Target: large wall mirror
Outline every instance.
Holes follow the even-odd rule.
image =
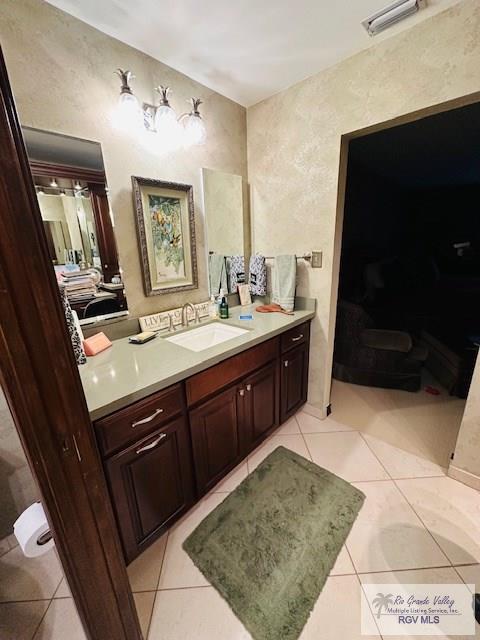
[[[101,148],[100,144],[54,133],[24,127],[23,132],[53,268],[60,286],[64,288],[70,304],[83,324],[126,315],[127,306],[117,252]]]
[[[237,285],[246,281],[248,265],[250,256],[250,223],[245,181],[241,176],[204,168],[202,172],[203,182],[204,204],[209,271],[209,284],[210,294],[217,295],[222,288],[224,293],[236,293]]]

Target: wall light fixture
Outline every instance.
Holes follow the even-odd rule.
[[[145,103],[140,107],[137,99],[133,93],[130,83],[134,77],[129,70],[123,70],[119,68],[115,72],[121,79],[121,85],[118,109],[119,120],[124,127],[137,128],[139,120],[143,122],[143,126],[147,131],[158,134],[164,146],[168,148],[185,147],[202,145],[206,142],[207,134],[205,123],[199,111],[199,107],[202,102],[199,98],[191,98],[189,101],[192,107],[190,111],[182,114],[178,117],[169,100],[171,93],[170,87],[161,85],[155,88],[161,97],[158,105]]]

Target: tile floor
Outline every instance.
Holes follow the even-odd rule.
[[[206,581],[181,548],[182,542],[201,520],[279,444],[288,447],[358,486],[366,494],[367,499],[301,636],[301,640],[361,640],[360,611],[363,584],[370,581],[411,583],[422,582],[480,583],[480,496],[478,492],[447,477],[444,472],[461,417],[463,402],[447,397],[376,390],[334,383],[332,416],[322,421],[315,416],[315,408],[307,406],[291,419],[201,501],[161,539],[131,565],[128,571],[144,634],[148,640],[248,640],[250,636],[217,593]],[[84,635],[58,561],[53,552],[42,558],[26,561],[15,548],[0,558],[0,640],[84,640]],[[375,622],[371,619],[371,635],[378,638]]]

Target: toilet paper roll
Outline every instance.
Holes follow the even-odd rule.
[[[33,504],[22,513],[14,524],[14,534],[23,552],[26,557],[37,557],[49,551],[54,545],[54,541],[41,503],[38,502]]]

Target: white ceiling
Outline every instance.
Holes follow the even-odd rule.
[[[374,38],[369,38],[360,21],[389,4],[391,0],[48,0],[52,4],[104,32],[146,53],[243,105],[249,106],[343,59],[423,20],[454,4],[460,0],[427,0],[428,6],[415,15]]]

